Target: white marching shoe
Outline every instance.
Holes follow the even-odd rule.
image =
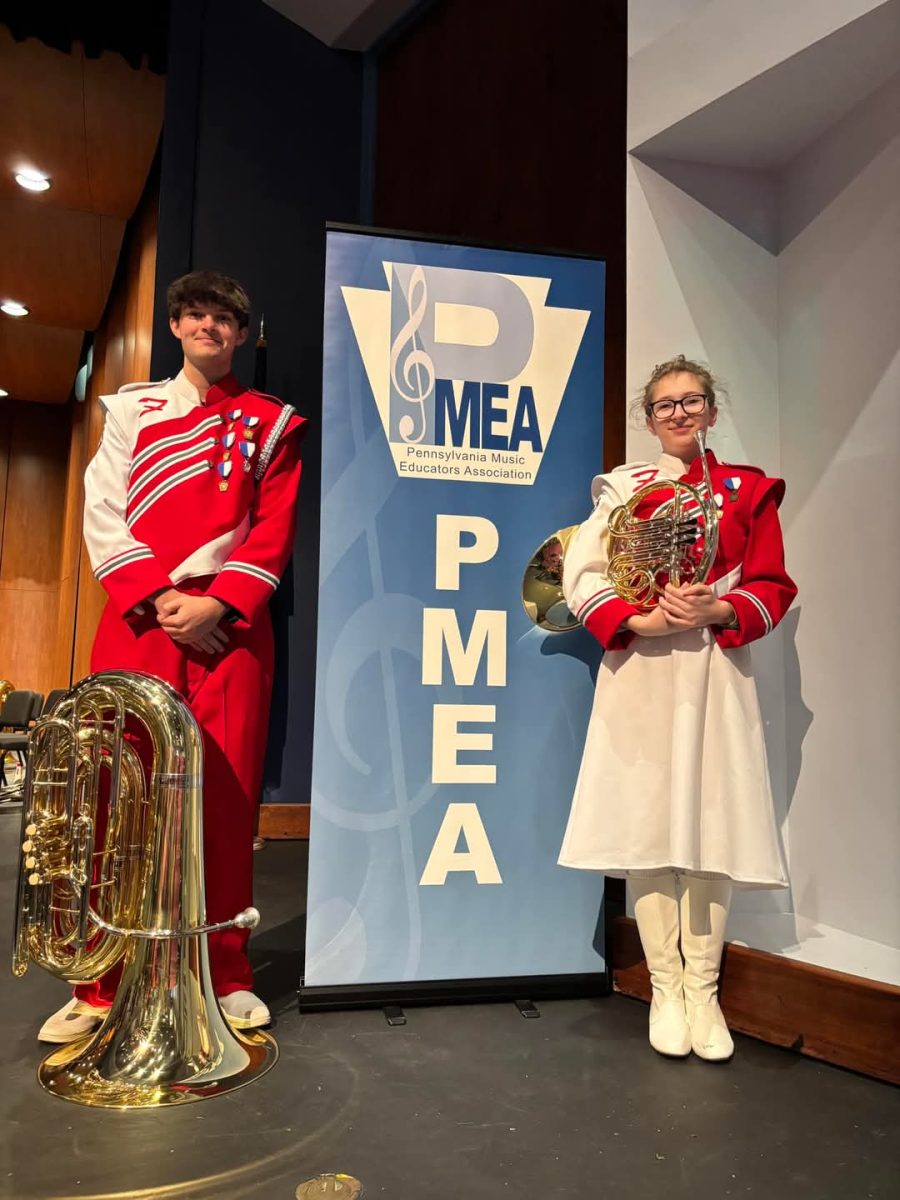
[[[271,1017],[268,1007],[252,991],[240,990],[219,998],[219,1004],[224,1014],[233,1028],[240,1029],[256,1028],[269,1024]]]
[[[47,1019],[40,1028],[38,1035],[38,1041],[59,1044],[64,1044],[86,1036],[96,1030],[105,1018],[109,1008],[96,1008],[74,997]]]
[[[662,997],[654,990],[650,1008],[649,1025],[649,1040],[652,1047],[660,1054],[671,1057],[685,1057],[691,1052],[692,1044],[691,1033],[687,1021],[683,1000],[676,997]]]
[[[684,956],[684,985],[685,1007],[691,1035],[691,1046],[695,1054],[706,1061],[721,1062],[731,1058],[734,1052],[734,1044],[717,999],[719,973],[732,888],[729,881],[683,877],[681,903],[681,943]]]
[[[692,1042],[686,1016],[683,994],[683,965],[678,946],[678,903],[675,877],[672,873],[648,878],[628,877],[627,888],[633,904],[640,937],[651,978],[653,993],[649,1018],[649,1038],[651,1046],[660,1054],[671,1057],[685,1057],[691,1052]]]
[[[688,1006],[688,1017],[690,1028],[692,1049],[697,1056],[707,1061],[724,1061],[732,1057],[734,1050],[734,1044],[717,1000],[713,998],[709,1003]]]

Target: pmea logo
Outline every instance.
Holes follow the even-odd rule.
[[[369,382],[399,476],[529,485],[537,476],[591,312],[547,306],[551,278],[519,276],[476,270],[384,262],[387,290],[343,286],[342,292]]]

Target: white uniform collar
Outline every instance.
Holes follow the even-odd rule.
[[[177,395],[192,405],[197,406],[202,403],[198,389],[188,380],[183,369],[172,380],[171,386]]]
[[[681,459],[675,456],[663,453],[657,461],[656,465],[660,472],[672,478],[680,478],[688,473],[689,468],[685,465]]]

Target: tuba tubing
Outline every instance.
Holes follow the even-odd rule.
[[[207,934],[230,927],[254,928],[260,916],[250,907],[226,921],[206,921],[202,829],[203,742],[197,723],[183,699],[165,682],[143,673],[108,670],[83,679],[32,729],[26,779],[13,957],[13,974],[22,975],[31,961],[72,982],[96,979],[122,960],[122,976],[108,1015],[95,1034],[52,1052],[38,1070],[42,1087],[62,1098],[97,1107],[146,1108],[190,1102],[230,1092],[265,1073],[277,1060],[277,1046],[267,1033],[234,1031],[219,1008],[210,977]],[[147,770],[125,734],[138,726],[153,760]],[[101,779],[108,783],[108,801],[101,804]]]

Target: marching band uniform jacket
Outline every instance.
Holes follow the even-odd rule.
[[[299,436],[306,422],[292,408],[258,392],[247,391],[231,374],[211,387],[203,400],[182,373],[165,383],[129,385],[114,396],[100,397],[107,416],[101,444],[86,472],[84,534],[93,569],[119,614],[128,621],[141,614],[146,599],[187,579],[215,576],[207,591],[235,612],[237,624],[251,625],[274,592],[291,551],[300,471]]]
[[[777,512],[784,495],[784,480],[766,477],[757,467],[719,463],[711,451],[706,452],[715,497],[720,511],[718,552],[706,582],[733,606],[738,628],[712,628],[716,641],[723,648],[745,645],[771,632],[786,613],[797,591],[785,570],[783,540]],[[566,560],[566,589],[572,611],[606,649],[624,649],[636,635],[623,628],[624,622],[640,611],[618,597],[606,578],[606,524],[614,507],[626,503],[637,490],[655,481],[679,478],[705,493],[701,459],[697,455],[686,474],[679,460],[664,454],[657,463],[631,463],[595,478],[591,487],[596,508],[577,536]],[[638,512],[639,518],[649,516],[654,501],[651,494]]]
[[[714,497],[720,510],[718,551],[706,583],[734,607],[735,627],[707,627],[647,638],[631,633],[622,623],[639,611],[619,598],[608,581],[608,523],[612,510],[648,484],[683,479],[705,494],[700,456],[687,469],[679,459],[663,454],[656,463],[631,463],[592,481],[593,512],[573,538],[565,557],[563,586],[568,606],[605,648],[570,816],[559,860],[562,865],[620,875],[650,875],[673,871],[713,876],[747,887],[783,887],[787,884],[768,771],[764,732],[748,644],[770,632],[784,616],[797,591],[786,571],[778,512],[785,485],[753,467],[722,464],[706,452]],[[660,490],[640,502],[638,517],[650,516],[671,496]]]

